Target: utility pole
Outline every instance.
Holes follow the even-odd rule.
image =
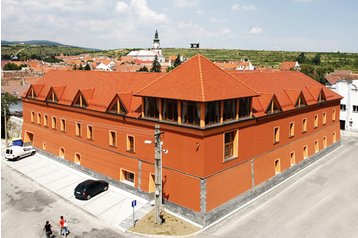
[[[8,136],[7,132],[8,134],[7,129],[7,113],[6,115],[7,108],[7,104],[5,104],[4,111],[4,124],[5,138],[6,146],[4,147],[8,147]]]
[[[161,134],[165,133],[160,131],[160,125],[155,125],[155,177],[155,218],[156,224],[162,224],[161,214],[162,204],[162,144],[160,138]]]

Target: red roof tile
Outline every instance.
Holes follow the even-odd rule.
[[[135,73],[115,72],[87,71],[49,71],[44,77],[39,80],[37,85],[31,85],[34,87],[38,100],[45,100],[52,86],[58,98],[58,103],[60,104],[71,105],[79,90],[81,91],[88,104],[87,108],[92,110],[105,111],[113,98],[117,93],[121,97],[123,93],[128,93],[132,95],[132,92],[144,87],[162,75],[161,73]],[[62,89],[62,95],[58,95],[56,93],[60,93],[59,89]],[[138,110],[136,106],[133,110]],[[137,104],[131,104],[137,106]]]
[[[149,96],[154,97],[203,102],[235,98],[255,96],[258,95],[256,91],[243,83],[239,80],[217,66],[209,60],[201,55],[196,55],[175,69],[144,88],[136,93],[136,95],[143,96]]]
[[[327,100],[341,99],[342,97],[311,78],[300,72],[296,71],[259,72],[251,72],[227,71],[232,75],[251,87],[260,92],[260,97],[259,99],[262,105],[263,109],[260,109],[260,105],[256,103],[257,108],[255,108],[256,111],[265,110],[265,103],[262,103],[261,97],[265,97],[264,94],[275,94],[280,105],[283,111],[293,109],[301,92],[308,105],[317,103],[318,96],[321,90],[323,90]],[[254,108],[255,104],[253,104]]]

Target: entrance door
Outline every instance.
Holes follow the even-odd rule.
[[[345,121],[344,120],[340,120],[340,128],[341,130],[345,130]]]

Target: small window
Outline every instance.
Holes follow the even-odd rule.
[[[357,113],[358,111],[358,105],[353,105],[353,112]]]
[[[303,133],[307,131],[307,118],[304,118],[302,122],[302,131]]]
[[[76,136],[81,136],[82,134],[82,129],[81,131],[82,127],[81,129],[81,123],[77,122],[76,121],[75,127],[76,125]]]
[[[43,150],[46,150],[46,142],[43,142],[42,147]]]
[[[135,178],[135,174],[132,172],[122,169],[121,170],[120,177],[120,181],[132,186],[134,186]]]
[[[91,125],[87,125],[87,139],[89,140],[93,140],[93,127]]]
[[[345,104],[341,104],[340,107],[341,112],[342,111],[346,111],[346,105]]]
[[[281,171],[280,163],[280,159],[276,159],[274,162],[275,175],[279,174]]]
[[[327,138],[325,135],[323,138],[323,148],[326,148],[327,146]]]
[[[37,124],[41,125],[41,124],[42,119],[41,121],[42,116],[41,113],[37,113]]]
[[[64,158],[65,158],[65,150],[62,146],[59,150],[59,157]]]
[[[295,152],[291,152],[290,155],[290,162],[291,166],[295,165],[296,164],[295,157]]]
[[[291,122],[289,125],[289,136],[290,138],[294,137],[294,122]]]
[[[48,115],[44,115],[44,119],[43,123],[45,127],[48,127]]]
[[[35,123],[35,112],[31,112],[31,122],[34,123]]]
[[[52,126],[51,124],[52,128],[52,129],[56,129],[57,127],[57,121],[56,117],[52,117]]]
[[[315,153],[319,152],[319,143],[317,139],[314,143],[315,147]]]
[[[337,142],[336,141],[336,132],[333,132],[332,135],[333,143]]]
[[[61,119],[60,129],[62,132],[66,132],[66,120],[65,119]]]
[[[332,111],[332,121],[335,121],[336,119],[336,111],[334,108]]]
[[[226,132],[224,135],[224,161],[234,158],[238,156],[238,146],[237,131],[229,131],[231,132]]]
[[[314,117],[314,128],[317,128],[318,126],[318,114],[315,114]]]
[[[326,112],[323,112],[322,119],[322,125],[325,125],[326,123]]]
[[[274,141],[273,139],[274,143],[274,144],[278,143],[280,139],[280,128],[279,127],[275,127],[274,130]]]
[[[134,142],[135,144],[134,136],[128,135],[127,136],[127,151],[129,152],[133,152],[135,151]]]
[[[115,131],[109,131],[109,145],[115,147],[117,146],[117,136]]]
[[[304,159],[308,158],[308,146],[307,145],[303,147],[303,157]]]

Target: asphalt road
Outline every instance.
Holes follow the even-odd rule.
[[[230,237],[234,238],[245,237],[263,237],[268,238],[273,237],[298,238],[311,237],[338,238],[358,237],[358,137],[343,137],[343,146],[315,163],[300,173],[283,184],[267,193],[225,220],[209,228],[196,237]]]
[[[53,230],[57,232],[57,237],[61,237],[58,234],[59,228],[58,223],[60,215],[63,215],[70,225],[69,228],[71,232],[70,237],[99,238],[104,238],[125,237],[124,233],[117,230],[109,229],[103,221],[85,211],[42,186],[3,163],[1,165],[1,238],[21,237],[32,238],[46,237],[42,230],[46,220],[49,220],[53,227]]]

